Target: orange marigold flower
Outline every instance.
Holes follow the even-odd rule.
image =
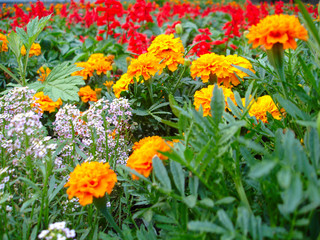
[[[214,53],[210,53],[208,54],[204,54],[194,61],[193,61],[190,69],[192,78],[201,77],[202,81],[205,83],[212,79],[216,78],[218,84],[222,84],[227,87],[237,86],[240,82],[234,73],[234,72],[241,78],[248,76],[247,74],[236,68],[231,65],[236,65],[254,71],[250,62],[246,59],[242,57],[235,55],[224,56],[222,55],[218,55]]]
[[[134,83],[133,78],[128,76],[128,74],[126,73],[124,74],[123,74],[119,80],[113,85],[113,89],[114,93],[117,98],[121,98],[120,97],[121,92],[126,91],[129,89],[129,84]]]
[[[41,53],[41,48],[40,44],[36,43],[33,43],[29,52],[29,57],[35,56],[39,56]],[[26,49],[24,45],[23,45],[21,49],[21,53],[24,57],[26,54]]]
[[[280,43],[283,45],[283,49],[296,49],[297,45],[295,39],[297,38],[305,41],[308,39],[308,35],[307,31],[301,24],[296,16],[292,15],[293,16],[280,14],[281,15],[272,15],[268,16],[261,20],[257,25],[253,26],[249,29],[249,33],[245,36],[249,39],[249,43],[253,43],[253,48],[263,45],[267,49],[271,49],[275,43]]]
[[[101,75],[101,73],[102,73],[106,74],[108,70],[109,71],[112,70],[112,66],[111,66],[113,59],[111,62],[109,57],[105,57],[104,54],[100,53],[95,53],[97,54],[92,54],[89,58],[87,62],[87,63],[91,64],[92,68],[92,69],[96,70],[97,75]]]
[[[46,67],[47,68],[42,67],[41,66],[37,72],[39,75],[38,81],[44,82],[50,73],[51,72],[50,68]]]
[[[0,52],[6,51],[4,52],[8,51],[8,47],[7,45],[8,41],[6,36],[0,33]]]
[[[136,59],[132,59],[131,64],[129,65],[127,73],[129,78],[133,78],[134,76],[139,82],[139,77],[143,75],[143,79],[146,80],[150,79],[150,77],[155,75],[159,69],[160,65],[160,63],[159,65],[160,60],[152,54],[148,53],[145,53],[141,55]]]
[[[35,104],[37,104],[42,111],[42,112],[47,111],[50,113],[55,111],[57,109],[62,105],[62,101],[60,98],[56,101],[54,101],[48,96],[43,94],[45,93],[42,92],[38,92],[33,96],[33,100],[35,100]]]
[[[128,159],[127,164],[128,167],[136,171],[146,177],[148,177],[153,169],[152,162],[153,157],[156,155],[162,160],[168,159],[157,151],[165,152],[170,151],[170,144],[172,147],[172,143],[164,141],[161,137],[157,136],[152,137],[148,137],[141,140],[137,143],[135,143],[133,147],[134,151]],[[139,178],[133,174],[132,177],[134,180]]]
[[[85,81],[86,79],[87,81],[88,77],[92,77],[93,75],[94,70],[91,64],[86,62],[77,62],[74,64],[78,67],[82,67],[83,69],[79,71],[77,71],[71,74],[73,76],[82,76]]]
[[[68,187],[67,192],[69,199],[76,197],[79,199],[79,203],[83,206],[93,203],[93,198],[100,198],[106,195],[105,193],[111,194],[112,191],[117,181],[117,177],[114,171],[110,169],[109,163],[91,162],[85,162],[80,165],[77,165],[74,170],[70,175],[69,181],[63,187]]]
[[[168,67],[169,70],[173,72],[177,69],[178,65],[179,64],[183,64],[184,62],[184,48],[182,42],[180,38],[174,38],[174,34],[167,35],[163,34],[158,36],[157,36],[153,41],[148,49],[148,52],[159,58],[161,62],[160,65],[159,74],[161,74],[163,68]]]
[[[252,102],[249,106],[249,112],[248,112],[250,116],[255,116],[258,122],[260,119],[262,122],[267,123],[267,112],[269,112],[275,119],[280,120],[282,116],[281,113],[283,110],[280,112],[276,105],[269,94],[261,97],[259,97],[256,101],[252,100]],[[244,101],[244,99],[241,100]]]
[[[199,111],[200,107],[201,106],[202,106],[203,112],[203,116],[211,116],[211,107],[210,105],[213,94],[214,85],[210,85],[206,88],[202,88],[201,90],[195,92],[194,99],[194,105],[196,110]],[[229,98],[236,104],[235,98],[233,93],[230,89],[223,86],[218,87],[221,88],[222,88],[225,99],[225,109],[229,108],[228,107],[227,99]]]
[[[97,93],[93,90],[91,88],[88,84],[87,86],[80,88],[79,92],[78,93],[79,97],[80,96],[82,101],[86,103],[89,101],[95,102],[98,101],[96,94]]]

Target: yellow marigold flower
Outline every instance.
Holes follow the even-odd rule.
[[[169,70],[173,72],[177,69],[178,65],[179,64],[183,64],[184,62],[184,48],[182,42],[180,38],[174,38],[174,34],[167,35],[164,34],[157,36],[153,41],[148,49],[148,52],[153,55],[160,59],[161,63],[160,64],[159,74],[161,74],[163,68],[167,66]]]
[[[81,98],[82,101],[86,103],[89,101],[96,102],[98,100],[96,94],[97,93],[93,90],[91,88],[88,84],[87,86],[80,88],[79,92],[78,93],[78,94]]]
[[[42,111],[42,112],[47,111],[50,113],[55,111],[57,109],[62,105],[62,101],[60,98],[56,101],[54,101],[48,96],[43,94],[45,93],[42,92],[38,92],[33,96],[33,100],[35,100],[35,102],[39,107]]]
[[[108,70],[109,71],[113,69],[112,68],[111,64],[113,60],[113,58],[111,62],[110,59],[110,57],[104,57],[104,54],[100,53],[95,53],[97,54],[92,54],[89,58],[87,62],[92,65],[92,69],[96,70],[97,75],[101,75],[101,73],[102,73],[106,74]]]
[[[29,57],[35,56],[39,56],[41,53],[41,48],[40,44],[36,43],[33,43],[30,50],[29,55]],[[26,54],[26,49],[24,45],[23,45],[21,49],[21,53],[24,57]]]
[[[0,33],[0,52],[6,51],[4,52],[8,51],[8,47],[7,45],[8,41],[6,36]]]
[[[157,136],[152,137],[148,137],[141,140],[133,146],[134,151],[128,159],[127,164],[128,167],[136,171],[146,177],[148,177],[153,169],[152,162],[153,157],[156,155],[162,160],[168,159],[157,151],[165,152],[170,151],[170,144],[172,147],[172,143],[164,141],[161,137]],[[132,177],[134,180],[139,178],[133,174]]]
[[[218,84],[222,84],[227,87],[237,86],[240,82],[236,76],[235,76],[234,72],[236,72],[238,76],[242,78],[248,76],[247,74],[239,70],[231,65],[237,65],[244,68],[248,68],[249,70],[254,71],[250,62],[246,59],[242,57],[235,55],[224,56],[222,55],[218,55],[214,53],[210,53],[208,54],[204,54],[194,61],[193,61],[190,69],[192,78],[201,77],[202,81],[205,83],[209,81],[209,79],[214,79],[216,76]]]
[[[85,81],[86,79],[87,81],[88,77],[92,77],[93,75],[94,70],[91,64],[87,62],[78,62],[74,64],[78,67],[82,67],[83,69],[79,71],[77,71],[71,74],[73,76],[82,76]]]
[[[74,170],[70,175],[69,181],[63,187],[68,187],[67,192],[69,199],[76,197],[79,199],[79,203],[83,206],[93,203],[93,198],[100,198],[106,195],[105,193],[111,194],[112,191],[117,181],[117,177],[114,171],[110,169],[109,163],[91,162],[85,162],[80,165],[77,165]]]
[[[117,98],[121,98],[120,97],[121,92],[126,91],[129,89],[129,84],[134,83],[133,78],[128,76],[128,74],[126,73],[124,74],[123,74],[119,80],[113,85],[113,89],[114,93]]]
[[[102,84],[104,85],[108,88],[111,88],[114,84],[114,82],[112,81],[108,81],[108,80],[104,83]]]
[[[293,16],[280,14],[281,15],[272,15],[268,16],[261,20],[257,25],[253,26],[249,29],[249,33],[245,36],[249,39],[249,43],[253,43],[253,48],[263,45],[267,49],[271,49],[275,43],[280,43],[283,45],[283,49],[296,49],[297,45],[295,39],[297,38],[305,41],[308,39],[308,35],[307,31],[301,24],[296,16],[292,15]]]
[[[258,122],[260,119],[262,122],[267,123],[267,112],[269,112],[275,119],[280,120],[282,116],[281,113],[272,99],[271,96],[267,95],[260,97],[255,101],[253,100],[249,107],[250,108],[248,113],[249,113],[250,116],[255,116]],[[241,100],[244,101],[244,99]]]
[[[211,107],[210,105],[213,94],[214,85],[210,85],[206,88],[202,88],[201,90],[195,92],[194,99],[194,105],[196,110],[199,111],[200,107],[201,106],[202,106],[203,112],[203,116],[211,116]],[[230,98],[236,105],[236,103],[233,92],[232,93],[231,89],[221,86],[218,88],[222,88],[225,99],[225,109],[229,108],[228,107],[227,99]]]
[[[129,65],[127,73],[129,78],[133,78],[134,76],[139,82],[139,77],[143,75],[144,80],[146,80],[150,79],[150,77],[155,75],[159,69],[160,66],[159,63],[161,61],[152,54],[148,53],[145,53],[141,55],[136,59],[132,59],[131,64]]]
[[[39,75],[38,81],[44,82],[50,73],[51,72],[50,68],[46,67],[47,68],[42,67],[41,66],[37,72]]]

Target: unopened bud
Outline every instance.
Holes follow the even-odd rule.
[[[184,59],[184,65],[185,67],[189,67],[191,64],[191,60],[189,59]]]
[[[248,30],[247,30],[243,32],[244,37],[246,37],[249,32]]]
[[[111,77],[111,73],[112,72],[108,71],[106,73],[107,78],[110,78]]]
[[[112,71],[115,73],[117,71],[117,67],[115,63],[112,63]]]
[[[179,23],[180,24],[176,24],[175,29],[177,34],[180,35],[183,33],[183,29],[181,24]]]

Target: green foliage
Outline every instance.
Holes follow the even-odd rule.
[[[30,87],[35,89],[38,91],[43,91],[45,95],[48,95],[53,101],[57,101],[60,97],[64,101],[79,101],[78,91],[79,91],[78,85],[84,85],[83,77],[79,76],[70,76],[73,72],[81,70],[81,68],[75,66],[75,65],[65,62],[55,66],[46,79],[42,84],[38,82],[29,85]]]

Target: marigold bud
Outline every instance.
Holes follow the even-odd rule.
[[[115,72],[117,71],[117,67],[115,63],[112,63],[112,71]]]
[[[191,60],[189,59],[185,59],[184,61],[184,65],[185,67],[189,67],[191,64]]]
[[[108,71],[106,73],[107,78],[110,78],[111,77],[111,73],[112,72]]]
[[[175,28],[177,34],[179,34],[179,35],[183,33],[183,29],[181,24],[180,23],[176,25]]]

